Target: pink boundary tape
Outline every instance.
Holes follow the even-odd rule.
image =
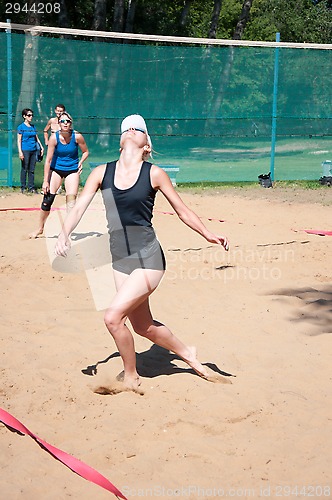
[[[332,231],[320,230],[311,230],[307,229],[297,230],[293,229],[294,232],[303,231],[307,233],[308,234],[312,234],[322,236],[332,236]]]
[[[37,211],[42,210],[38,207],[18,207],[14,208],[0,208],[0,211]],[[64,208],[51,208],[51,210],[64,210]]]
[[[309,234],[313,234],[323,236],[332,236],[332,231],[318,230],[304,230],[305,232]]]
[[[38,211],[41,209],[38,207],[17,207],[15,208],[0,208],[0,212],[3,211]],[[226,222],[224,220],[216,218],[206,217],[201,217],[200,215],[200,218],[205,218],[210,221]],[[160,213],[166,215],[176,215],[175,212],[163,211],[156,210],[157,213]],[[51,210],[65,210],[65,208],[51,208]]]
[[[41,445],[51,454],[74,472],[76,473],[85,479],[98,485],[114,494],[117,498],[121,498],[124,500],[128,500],[110,481],[94,469],[74,457],[59,449],[49,444],[30,431],[25,426],[9,413],[0,408],[0,421],[11,428],[22,433],[30,436]]]
[[[155,210],[155,212],[160,213],[166,215],[176,215],[176,213],[174,212],[165,211]],[[204,217],[198,216],[201,218],[206,218],[208,220],[212,221],[225,222],[225,220],[220,219],[216,218]]]

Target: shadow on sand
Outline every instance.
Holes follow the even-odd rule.
[[[179,373],[186,373],[198,376],[195,371],[189,368],[181,368],[172,362],[175,361],[183,361],[179,357],[165,349],[157,345],[153,344],[149,350],[136,354],[137,370],[140,376],[147,378],[152,378],[163,375],[173,375]],[[94,364],[82,369],[82,373],[86,375],[93,376],[97,374],[98,365],[106,363],[112,359],[120,356],[118,352],[115,352],[103,360],[98,361]],[[206,366],[215,373],[224,377],[234,377],[235,375],[223,371],[214,363],[207,362],[202,364]]]
[[[273,295],[288,297],[297,297],[301,302],[298,308],[293,313],[291,321],[299,323],[306,323],[308,327],[306,334],[313,336],[323,334],[332,333],[332,287],[330,285],[318,289],[309,287],[305,288],[295,288],[283,289],[272,292]]]

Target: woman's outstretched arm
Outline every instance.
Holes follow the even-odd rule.
[[[197,215],[188,207],[184,203],[181,198],[175,190],[167,174],[160,168],[154,165],[152,167],[151,174],[152,184],[154,188],[160,190],[169,202],[177,214],[181,221],[185,223],[189,227],[200,234],[208,241],[212,243],[221,244],[227,252],[229,248],[229,243],[226,237],[221,235],[217,235],[208,230]]]

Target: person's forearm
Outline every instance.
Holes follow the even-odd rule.
[[[47,158],[44,165],[44,182],[49,182],[50,176],[50,163]]]
[[[68,238],[73,230],[74,230],[80,221],[87,208],[91,202],[94,196],[94,193],[90,194],[86,194],[82,193],[78,199],[76,204],[71,210],[67,216],[63,224],[62,230],[59,236],[62,235]]]
[[[19,156],[21,156],[23,154],[22,151],[21,143],[21,139],[22,138],[18,137],[17,144]]]
[[[89,155],[89,151],[85,151],[82,155],[81,159],[81,163],[82,163],[87,159]]]
[[[79,204],[77,202],[76,205],[73,207],[63,223],[62,230],[59,236],[63,235],[67,238],[70,238],[69,237],[72,232],[76,227],[80,221],[83,215],[84,211],[84,209],[80,208]]]
[[[182,222],[205,238],[211,233],[201,221],[199,217],[193,212],[189,209],[188,209],[177,215],[181,218],[180,219]]]

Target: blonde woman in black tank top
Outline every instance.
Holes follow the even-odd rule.
[[[101,189],[107,215],[114,276],[117,292],[105,313],[104,320],[107,328],[114,340],[123,361],[124,370],[118,377],[115,385],[103,389],[112,393],[127,389],[142,394],[140,378],[136,369],[136,356],[133,335],[125,324],[128,318],[136,333],[179,356],[201,377],[208,380],[213,380],[206,367],[197,360],[195,348],[184,344],[163,324],[154,320],[150,310],[149,297],[159,284],[165,272],[165,262],[163,252],[154,232],[151,222],[155,194],[159,191],[165,196],[181,220],[192,229],[200,234],[209,242],[222,245],[226,251],[229,247],[227,238],[210,232],[195,213],[186,206],[175,190],[167,174],[160,168],[146,161],[150,155],[152,147],[144,119],[139,115],[131,115],[124,119],[121,126],[120,156],[117,161],[98,166],[92,171],[76,204],[66,219],[56,245],[55,251],[58,256],[66,256],[70,247],[70,235],[77,225],[98,189]]]

